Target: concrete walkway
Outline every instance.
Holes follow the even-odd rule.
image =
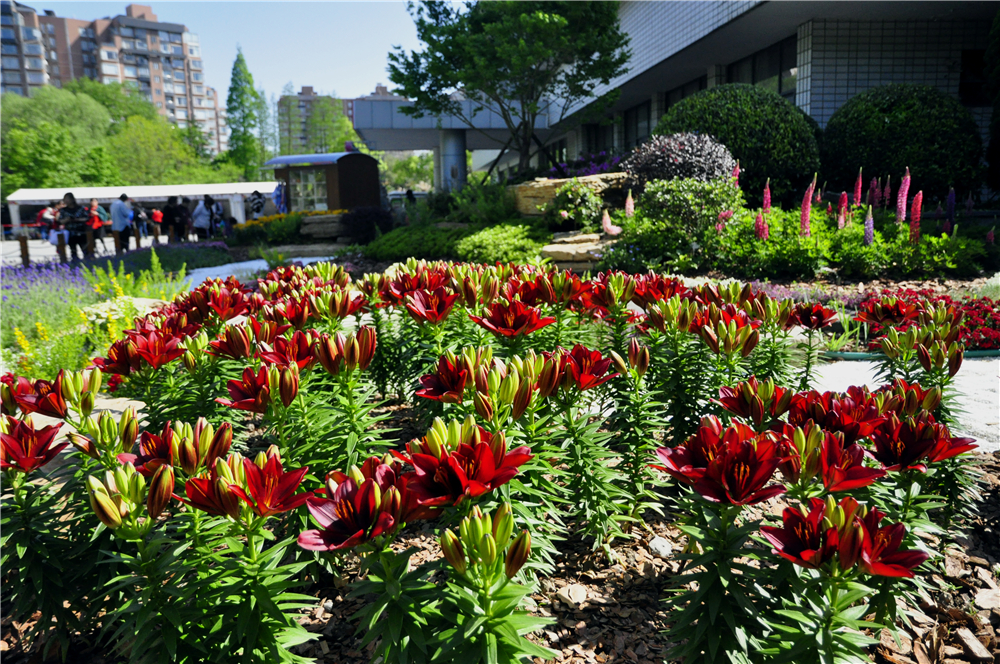
[[[34,263],[41,262],[50,262],[56,260],[58,255],[55,246],[45,240],[37,239],[29,239],[28,244],[30,261]],[[21,266],[20,243],[15,239],[5,239],[0,242],[0,253],[2,253],[2,266]],[[114,254],[114,242],[110,234],[105,239],[106,251],[99,240],[95,241],[96,254],[98,258],[112,258]],[[143,239],[141,247],[146,248],[154,245],[151,236]],[[130,246],[134,251],[135,243],[133,238],[130,242]],[[67,258],[73,257],[70,251],[67,247]],[[161,238],[161,243],[166,239]]]
[[[953,434],[975,438],[980,445],[980,452],[992,452],[1000,449],[1000,364],[1000,358],[982,358],[978,359],[965,359],[954,383],[960,394],[957,401],[959,410],[957,425],[953,427]],[[814,388],[820,391],[842,391],[852,385],[866,385],[873,389],[880,386],[875,377],[875,364],[871,362],[847,361],[839,361],[818,366]]]

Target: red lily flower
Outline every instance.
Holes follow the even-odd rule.
[[[237,316],[247,313],[249,306],[249,302],[247,296],[242,290],[236,289],[231,289],[224,286],[217,291],[211,291],[208,302],[208,306],[213,309],[223,322],[227,321]]]
[[[265,413],[271,400],[267,369],[266,367],[261,367],[256,375],[251,367],[246,367],[243,372],[241,380],[229,380],[227,385],[231,400],[217,398],[216,402],[226,406],[258,413]]]
[[[64,371],[60,370],[54,381],[37,380],[33,383],[22,377],[18,378],[12,393],[15,402],[24,414],[35,413],[51,417],[62,419],[68,415],[68,408],[62,392],[62,385],[64,378]]]
[[[139,335],[132,336],[137,354],[155,370],[182,356],[186,350],[179,346],[180,340],[176,337],[169,337],[154,330],[145,336]]]
[[[469,375],[461,362],[452,363],[447,356],[441,356],[438,361],[436,373],[427,375],[420,378],[421,389],[415,392],[416,396],[446,403],[462,403]]]
[[[942,390],[938,387],[924,389],[918,383],[910,384],[898,377],[892,385],[887,385],[877,390],[876,394],[886,393],[892,395],[885,402],[884,408],[888,411],[894,411],[901,415],[915,416],[919,410],[932,412],[938,407],[942,398]]]
[[[434,517],[435,508],[419,505],[419,495],[409,489],[408,484],[412,474],[403,475],[402,465],[399,461],[387,462],[385,457],[372,456],[367,459],[357,471],[360,477],[339,471],[330,471],[325,478],[326,488],[317,491],[316,495],[334,496],[338,486],[349,479],[357,481],[373,480],[381,493],[381,511],[390,513],[396,525]]]
[[[216,516],[227,516],[233,519],[239,518],[240,504],[240,496],[232,490],[236,487],[225,480],[213,469],[209,477],[197,477],[188,479],[185,484],[185,490],[188,500],[184,500],[178,496],[174,497],[197,509]]]
[[[901,420],[893,413],[883,425],[871,435],[875,448],[870,454],[890,471],[909,469],[926,471],[926,466],[922,461],[934,462],[941,461],[971,450],[977,447],[971,439],[963,438],[956,439],[952,438],[946,426],[935,422],[933,416],[923,411],[920,415]]]
[[[107,358],[97,358],[93,359],[93,365],[102,370],[102,372],[122,376],[126,376],[141,369],[141,357],[137,354],[134,342],[130,338],[115,341],[109,348]]]
[[[490,306],[485,317],[469,315],[472,320],[495,335],[509,337],[528,335],[555,322],[555,317],[541,317],[539,308],[529,307],[518,301],[507,303],[498,301]]]
[[[646,310],[650,304],[660,301],[669,299],[675,295],[682,295],[689,290],[679,278],[666,278],[659,274],[651,272],[646,274],[635,276],[635,293],[632,298],[632,302]]]
[[[863,519],[864,533],[861,556],[861,567],[869,574],[880,576],[900,578],[912,578],[914,575],[912,571],[929,558],[929,554],[916,550],[899,550],[906,533],[906,525],[899,523],[878,527],[884,516],[878,509],[872,508]]]
[[[682,483],[693,485],[703,477],[709,463],[718,455],[728,442],[750,439],[756,435],[752,428],[740,422],[734,422],[730,427],[724,427],[720,419],[712,414],[702,418],[700,427],[682,444],[673,448],[662,447],[657,449],[655,454],[665,465],[650,464],[654,468],[666,472]]]
[[[381,493],[374,480],[366,479],[359,488],[353,479],[348,478],[338,486],[332,498],[310,497],[306,502],[308,510],[321,529],[306,530],[299,534],[298,543],[303,549],[318,551],[332,551],[352,548],[371,540],[386,532],[390,532],[397,523],[391,514],[380,509]]]
[[[431,291],[448,284],[449,275],[443,268],[418,265],[415,273],[411,274],[406,272],[400,273],[393,279],[384,283],[383,288],[380,292],[380,296],[385,303],[395,306],[405,303],[406,295],[418,290],[426,290]]]
[[[261,344],[273,345],[276,339],[287,330],[291,329],[291,325],[285,324],[280,324],[274,321],[268,320],[258,317],[251,317],[249,320],[255,342]]]
[[[274,339],[273,349],[261,352],[257,355],[263,362],[280,366],[288,366],[295,363],[301,371],[308,370],[318,361],[313,347],[319,336],[312,330],[306,331],[296,330],[290,339],[281,335]]]
[[[761,321],[751,318],[742,310],[731,304],[726,304],[719,308],[712,304],[705,310],[697,314],[690,324],[689,331],[700,336],[714,353],[727,353],[740,352],[743,357],[747,357],[760,340],[757,328],[761,325]]]
[[[417,290],[405,297],[405,307],[413,319],[418,323],[424,323],[439,324],[447,318],[459,296],[458,294],[451,293],[442,286],[432,291],[422,290]]]
[[[250,333],[245,325],[227,325],[220,338],[209,343],[210,349],[205,351],[212,355],[238,360],[251,357],[253,350],[253,344],[250,338]]]
[[[612,358],[602,358],[600,351],[594,350],[592,351],[581,345],[577,344],[570,353],[563,355],[565,375],[571,378],[573,382],[581,392],[598,386],[619,375],[618,373],[606,375],[613,362]]]
[[[229,486],[230,490],[245,501],[259,517],[269,516],[293,510],[301,506],[312,496],[312,492],[294,493],[299,487],[308,468],[304,467],[294,471],[284,472],[279,454],[269,454],[263,468],[250,459],[244,458],[243,463],[246,478],[247,490],[235,485]]]
[[[30,420],[19,420],[9,416],[4,416],[6,433],[0,433],[0,470],[14,469],[24,473],[29,473],[45,465],[59,454],[69,443],[63,443],[53,447],[52,443],[57,435],[62,423],[36,429]]]
[[[425,506],[457,505],[468,498],[474,498],[496,489],[505,484],[517,474],[518,467],[533,457],[526,445],[507,452],[505,439],[502,434],[490,434],[480,429],[480,442],[471,444],[459,444],[456,450],[451,451],[441,448],[440,456],[412,451],[422,449],[419,443],[407,444],[408,457],[395,452],[397,457],[411,464],[415,470],[407,475],[410,479],[410,489],[417,494],[419,504]]]
[[[287,321],[296,329],[300,329],[305,326],[309,319],[314,314],[307,299],[290,297],[286,300],[277,304],[274,309],[274,313]]]
[[[755,376],[751,376],[747,381],[740,383],[733,387],[724,386],[719,389],[719,400],[713,400],[727,411],[759,426],[763,423],[765,416],[771,419],[779,417],[788,411],[794,394],[790,391],[776,385],[770,380],[762,382],[758,381]]]
[[[785,487],[778,485],[765,488],[782,459],[778,452],[778,447],[770,434],[765,433],[753,439],[729,443],[722,448],[722,454],[709,462],[704,477],[695,484],[693,488],[704,497],[713,502],[726,502],[736,505],[746,505],[758,503],[785,492]]]
[[[798,303],[795,307],[790,320],[790,324],[797,324],[808,330],[818,330],[831,324],[836,321],[838,316],[835,310],[824,307],[819,304]]]
[[[878,403],[873,399],[855,391],[853,396],[832,392],[819,393],[815,390],[797,394],[792,398],[788,416],[788,422],[798,427],[811,420],[826,430],[844,433],[845,442],[848,446],[861,439],[870,437],[875,429],[881,425],[885,418],[881,416]]]
[[[878,326],[896,326],[915,319],[922,313],[922,309],[915,304],[889,297],[876,302],[867,302],[862,304],[857,315],[854,320]]]
[[[833,492],[845,491],[871,485],[878,479],[886,475],[886,471],[882,469],[867,467],[863,465],[864,451],[857,443],[845,445],[843,434],[826,432],[821,453],[821,469],[824,485],[828,491]]]
[[[176,434],[169,421],[167,421],[160,435],[146,431],[142,431],[138,446],[138,454],[128,453],[122,453],[117,456],[118,461],[122,463],[132,463],[137,471],[145,477],[151,478],[161,465],[175,465],[179,460],[175,458],[178,450],[174,439]]]
[[[812,569],[822,567],[837,555],[841,570],[851,569],[857,561],[862,550],[863,529],[860,520],[855,516],[859,506],[854,499],[846,497],[837,505],[843,513],[844,522],[839,528],[829,523],[826,503],[818,498],[811,499],[808,515],[799,509],[790,507],[785,508],[782,515],[783,527],[761,526],[762,535],[775,547],[773,552],[800,566]]]

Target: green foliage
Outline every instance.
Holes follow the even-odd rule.
[[[520,154],[519,168],[528,168],[536,119],[547,110],[544,100],[552,98],[563,100],[565,109],[589,103],[594,113],[601,113],[618,95],[610,94],[595,98],[593,90],[625,72],[629,58],[628,37],[618,28],[617,3],[581,2],[505,2],[471,3],[463,8],[449,3],[428,1],[413,10],[418,37],[426,49],[407,53],[400,47],[389,55],[390,80],[399,87],[399,92],[415,102],[401,111],[414,116],[454,114],[471,127],[473,118],[465,115],[462,104],[451,96],[459,88],[473,103],[472,115],[482,108],[497,112],[513,135],[511,149]]]
[[[339,152],[344,150],[346,141],[359,141],[358,137],[349,118],[344,114],[341,100],[324,95],[317,98],[311,103],[311,112],[306,121],[306,129],[308,140],[306,152],[311,153],[318,153]]]
[[[736,187],[730,178],[725,177],[706,182],[692,179],[659,181],[650,184],[640,199],[640,204],[645,214],[663,224],[678,227],[683,232],[693,235],[700,234],[717,223],[720,213],[727,211],[735,211],[743,208],[743,197],[741,189]]]
[[[69,130],[56,124],[42,122],[32,129],[22,124],[8,130],[0,145],[0,160],[2,164],[2,195],[4,199],[11,193],[21,188],[42,188],[82,184],[82,178],[79,171],[80,164],[66,158],[68,154],[78,153]]]
[[[504,184],[488,182],[474,183],[470,182],[460,190],[452,193],[452,210],[447,216],[448,221],[490,225],[502,223],[519,217],[515,197]]]
[[[892,84],[863,92],[851,98],[833,114],[825,129],[823,161],[823,179],[828,179],[834,190],[850,190],[861,166],[868,177],[890,175],[897,184],[908,166],[913,176],[915,188],[922,189],[928,197],[943,199],[952,185],[960,192],[977,191],[982,183],[982,143],[978,127],[970,112],[953,97],[928,85]]]
[[[749,279],[812,279],[823,264],[829,235],[825,213],[814,213],[811,217],[811,236],[801,237],[800,214],[773,209],[767,218],[770,229],[768,241],[758,241],[754,233],[753,215],[743,214],[725,226],[723,233],[718,235],[718,243],[711,265],[727,274]]]
[[[129,118],[137,116],[150,120],[160,117],[158,112],[154,105],[143,97],[136,84],[104,83],[88,78],[80,78],[66,84],[63,89],[72,92],[85,95],[95,100],[105,108],[110,115],[112,123],[109,131],[113,134],[118,132],[122,128]]]
[[[550,228],[562,230],[580,230],[588,233],[596,230],[601,220],[603,204],[602,199],[589,188],[575,178],[558,189],[555,197],[545,210],[545,219]]]
[[[775,93],[751,84],[726,84],[697,93],[672,106],[659,122],[653,133],[666,135],[684,132],[707,133],[725,145],[742,166],[741,184],[750,202],[755,205],[760,203],[765,182],[769,177],[772,195],[775,201],[790,203],[820,168],[819,151],[815,133],[803,113],[787,100]]]
[[[228,125],[230,129],[229,148],[229,156],[231,163],[239,169],[246,180],[256,179],[258,173],[260,153],[256,133],[260,123],[259,110],[260,98],[254,86],[253,77],[249,70],[241,49],[238,47],[237,55],[233,64],[226,108]]]
[[[186,266],[182,266],[176,273],[165,271],[162,266],[155,250],[151,248],[149,253],[150,257],[150,268],[136,271],[127,271],[124,262],[119,263],[117,271],[110,260],[105,268],[96,265],[91,268],[83,267],[81,271],[85,279],[97,293],[119,296],[123,294],[132,297],[172,300],[174,296],[186,289],[185,278]]]
[[[431,260],[453,258],[457,255],[457,242],[472,231],[467,228],[439,228],[433,224],[421,223],[398,228],[376,239],[363,249],[365,256],[370,259],[380,261],[401,261],[411,257],[416,257]]]
[[[233,246],[244,246],[293,244],[302,240],[300,233],[302,222],[302,215],[298,213],[291,213],[264,223],[250,223],[243,225],[237,225],[234,229],[234,236],[226,241]]]
[[[67,89],[45,86],[38,89],[29,97],[12,94],[2,95],[2,117],[0,121],[0,140],[6,140],[8,130],[18,125],[30,128],[36,128],[43,123],[50,123],[66,128],[69,132],[75,145],[85,152],[101,144],[108,133],[111,123],[111,116],[104,106],[86,93],[74,93]]]
[[[387,152],[382,155],[380,161],[380,175],[383,183],[387,190],[428,189],[432,187],[434,178],[433,171],[433,154],[429,152],[418,154],[395,153]]]
[[[484,228],[462,238],[455,245],[456,255],[460,260],[486,264],[514,262],[529,263],[537,261],[540,250],[551,236],[540,228],[527,224],[508,223]]]

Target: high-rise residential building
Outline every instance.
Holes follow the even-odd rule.
[[[42,85],[60,86],[75,79],[88,78],[107,83],[130,83],[170,121],[182,128],[194,124],[208,137],[210,152],[217,153],[228,150],[228,129],[224,112],[215,90],[205,84],[199,39],[182,24],[160,22],[149,6],[133,4],[126,7],[126,14],[89,21],[59,17],[47,10],[40,14],[30,7],[15,0],[0,0],[2,66],[2,92],[27,95]]]
[[[303,86],[296,95],[281,95],[278,104],[278,125],[281,150],[283,154],[313,153],[317,149],[318,137],[314,135],[317,124],[313,121],[320,114],[324,113],[323,106],[330,103],[330,109],[334,104],[339,105],[344,115],[353,123],[353,99],[338,99],[329,95],[318,94],[312,86]],[[344,146],[338,146],[337,151],[342,150]]]

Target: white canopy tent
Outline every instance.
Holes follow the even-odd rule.
[[[185,197],[196,200],[208,195],[219,201],[226,200],[230,203],[231,215],[241,224],[245,223],[244,199],[256,190],[269,198],[279,183],[275,181],[209,184],[192,184],[137,186],[91,187],[75,186],[61,188],[19,189],[8,196],[7,201],[11,217],[12,229],[15,235],[20,232],[21,222],[19,210],[21,205],[45,205],[54,200],[61,200],[66,193],[73,193],[79,203],[84,204],[95,198],[102,204],[109,204],[120,197],[123,193],[136,202],[164,201],[172,196]]]

